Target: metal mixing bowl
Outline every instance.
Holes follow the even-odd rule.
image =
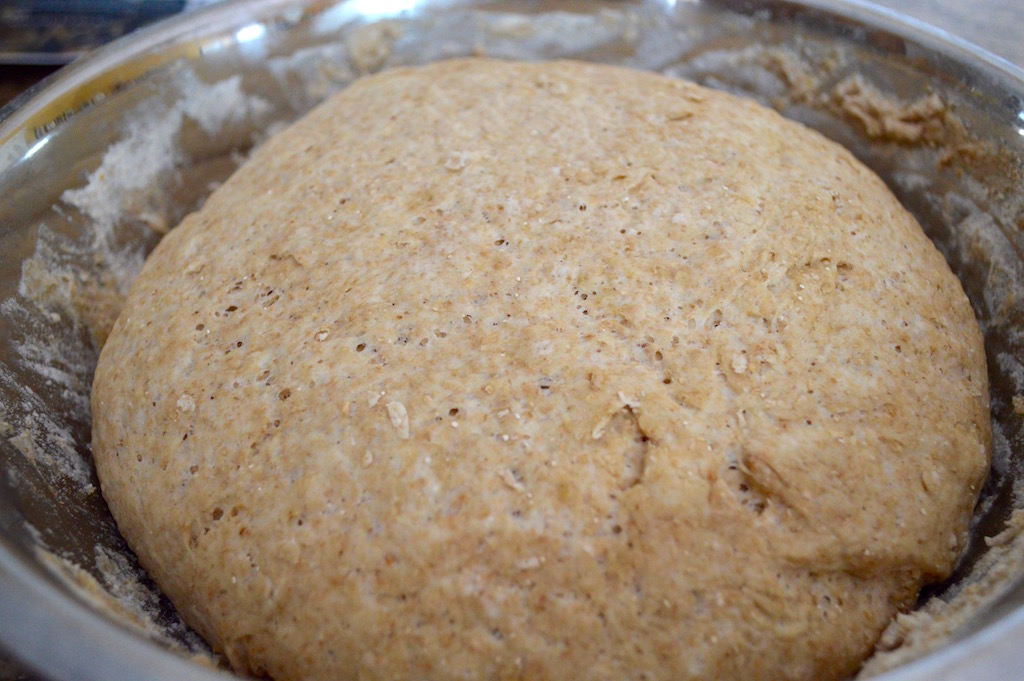
[[[309,0],[303,3],[259,0],[229,4],[171,20],[110,45],[66,69],[0,113],[0,602],[0,642],[9,654],[45,677],[86,681],[226,678],[226,673],[196,662],[206,649],[146,577],[122,540],[100,496],[90,458],[88,396],[95,359],[120,297],[161,233],[195,207],[274,128],[293,119],[357,76],[391,66],[477,53],[533,59],[565,57],[611,62],[664,72],[753,97],[845,144],[884,178],[936,242],[962,280],[986,335],[996,437],[993,469],[975,516],[972,542],[953,579],[922,594],[923,609],[952,602],[948,638],[924,657],[886,673],[885,679],[1006,679],[1024,669],[1024,557],[1024,543],[1016,535],[1024,487],[1023,397],[1024,326],[1021,279],[1024,274],[1024,202],[1021,181],[1024,135],[1024,72],[953,38],[860,2],[717,1],[497,2],[446,0]]]

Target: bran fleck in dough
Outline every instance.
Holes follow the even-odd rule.
[[[284,679],[839,679],[855,671],[897,609],[911,606],[921,585],[947,576],[961,548],[989,458],[988,390],[981,336],[968,301],[941,256],[880,180],[840,147],[754,103],[653,74],[572,62],[531,64],[462,60],[386,72],[357,82],[268,142],[194,214],[166,236],[146,264],[102,353],[93,391],[94,452],[104,494],[130,546],[188,621],[240,670]]]

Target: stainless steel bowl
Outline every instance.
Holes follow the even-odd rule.
[[[993,469],[975,516],[972,542],[954,577],[922,595],[920,614],[903,619],[882,641],[921,658],[885,673],[885,679],[1006,679],[1024,667],[1024,539],[1017,535],[1024,516],[1024,376],[1024,234],[1024,194],[1021,183],[1024,148],[1024,72],[951,37],[861,2],[629,0],[594,2],[537,0],[527,3],[444,0],[253,1],[228,4],[174,19],[106,47],[69,67],[0,113],[0,522],[0,645],[37,673],[53,679],[213,679],[227,676],[204,663],[206,647],[147,579],[119,534],[99,494],[90,458],[88,395],[95,358],[119,301],[145,256],[166,229],[195,207],[266,135],[360,75],[391,66],[477,53],[531,59],[572,58],[613,62],[680,76],[757,98],[848,146],[885,179],[938,245],[962,280],[984,330],[991,377],[996,448]],[[881,670],[900,659],[883,651],[868,669]]]

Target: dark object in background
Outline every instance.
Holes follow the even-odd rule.
[[[13,65],[0,63],[0,107],[31,86],[57,69],[59,65],[21,65],[17,64]]]
[[[0,3],[0,63],[24,65],[59,65],[67,63],[83,53],[152,21],[182,11],[186,5],[186,0],[7,0]]]
[[[19,94],[63,65],[98,46],[161,18],[214,1],[210,0],[0,0],[0,107]]]

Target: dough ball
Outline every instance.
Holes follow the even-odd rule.
[[[360,80],[266,143],[197,211],[164,238],[147,262],[101,355],[93,393],[95,459],[105,496],[127,541],[185,618],[239,669],[283,679],[583,679],[589,681],[713,679],[837,679],[855,671],[895,612],[912,604],[921,586],[950,574],[988,466],[988,390],[981,334],[959,283],[921,229],[879,180],[840,146],[751,102],[658,75],[592,64],[460,60],[391,71]]]

